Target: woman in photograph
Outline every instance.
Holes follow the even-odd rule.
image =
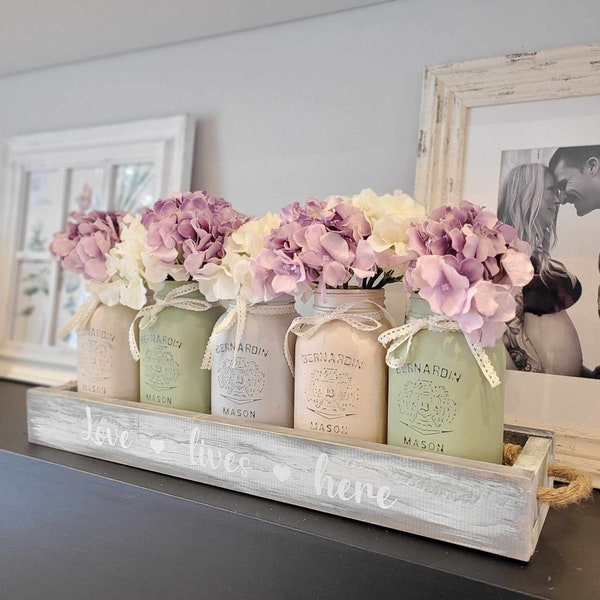
[[[524,371],[573,376],[584,375],[581,346],[577,332],[566,310],[581,297],[581,285],[575,276],[568,272],[564,265],[550,256],[550,252],[556,241],[556,221],[559,205],[559,201],[554,178],[549,169],[542,164],[520,164],[511,170],[503,183],[498,204],[498,218],[516,228],[520,238],[531,245],[535,274],[533,280],[523,288],[522,296],[517,298],[517,315],[508,325],[504,341],[509,356],[508,367]]]

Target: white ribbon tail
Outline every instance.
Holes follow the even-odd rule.
[[[386,364],[391,368],[399,368],[406,364],[413,337],[420,329],[427,328],[427,322],[424,318],[418,320],[414,320],[404,325],[386,331],[378,337],[378,341],[384,346],[390,344],[386,353]],[[396,357],[394,354],[397,349],[404,345],[406,343],[406,348],[400,357]]]
[[[95,310],[101,303],[97,295],[91,294],[85,300],[77,311],[61,329],[57,334],[59,339],[62,339],[74,331],[78,331],[85,327]]]
[[[207,342],[203,358],[201,364],[201,369],[211,369],[212,365],[212,360],[216,345],[216,341],[221,333],[232,327],[237,320],[237,310],[228,310],[216,323]],[[236,351],[237,349],[237,339],[236,341]]]
[[[295,377],[294,359],[292,356],[290,348],[290,339],[289,337],[290,333],[299,336],[303,326],[311,317],[302,317],[300,316],[295,318],[289,326],[285,334],[283,348],[286,361],[292,377]]]
[[[497,387],[501,382],[492,363],[491,362],[487,353],[483,347],[480,344],[471,342],[467,337],[467,343],[481,370],[492,388]]]
[[[130,352],[134,360],[136,361],[140,360],[140,354],[135,334],[136,332],[135,328],[138,320],[140,320],[139,330],[142,330],[152,325],[156,322],[156,315],[165,307],[159,307],[156,304],[144,307],[138,311],[131,324],[129,329],[128,338]]]

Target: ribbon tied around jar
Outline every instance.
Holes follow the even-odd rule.
[[[349,312],[359,304],[365,304],[365,301],[357,302],[350,301],[340,305],[330,312],[323,314],[308,316],[301,316],[294,319],[287,330],[284,341],[284,350],[286,361],[291,372],[294,377],[294,364],[289,347],[289,335],[294,334],[298,337],[304,337],[308,339],[314,336],[322,326],[333,321],[339,320],[360,331],[375,331],[384,325],[380,320],[383,315],[391,325],[395,322],[386,309],[372,301],[366,301],[374,305],[378,310],[366,313]]]
[[[237,353],[245,330],[247,314],[268,315],[283,315],[295,313],[295,307],[293,303],[288,305],[272,306],[265,304],[250,305],[244,300],[238,296],[234,305],[230,307],[222,317],[215,325],[207,344],[201,366],[202,369],[210,369],[212,365],[212,358],[218,337],[222,333],[236,326],[235,335],[235,342],[233,358],[234,364],[237,357]]]
[[[199,312],[207,311],[214,305],[203,299],[189,298],[183,297],[192,292],[198,292],[198,285],[195,283],[190,283],[175,288],[166,294],[165,298],[156,298],[155,303],[144,307],[136,315],[129,329],[129,344],[132,356],[136,361],[140,359],[140,354],[135,337],[135,324],[139,319],[139,329],[143,330],[154,325],[156,323],[159,313],[167,307],[172,307]]]
[[[423,329],[440,332],[462,332],[457,321],[444,315],[438,314],[433,314],[423,318],[411,319],[404,325],[388,330],[380,335],[378,340],[384,347],[388,346],[386,356],[386,364],[391,368],[400,368],[406,364],[412,341],[414,335]],[[501,382],[485,350],[480,344],[473,342],[465,335],[468,346],[480,369],[492,388],[497,387]],[[400,357],[395,357],[394,352],[405,344],[405,348]]]

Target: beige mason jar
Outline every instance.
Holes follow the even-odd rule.
[[[214,328],[218,330],[220,324],[228,321],[232,324],[219,334],[213,345],[211,387],[212,415],[223,416],[250,423],[262,423],[289,427],[293,427],[293,379],[284,355],[284,341],[286,332],[293,319],[298,316],[292,296],[285,295],[266,302],[243,307],[245,318],[240,326],[236,301],[231,301],[227,311]],[[240,337],[237,330],[243,326]]]
[[[340,290],[327,290],[325,301],[317,291],[314,295],[314,316],[293,330],[297,336],[295,352],[295,378],[294,427],[298,429],[340,435],[384,444],[386,440],[387,394],[387,369],[384,350],[377,340],[379,334],[390,326],[383,308],[385,299],[383,289],[371,290],[356,289]]]
[[[128,338],[129,328],[138,311],[122,305],[108,306],[100,303],[84,327],[78,331],[77,346],[77,391],[85,393],[133,401],[139,401],[139,365],[131,356]]]

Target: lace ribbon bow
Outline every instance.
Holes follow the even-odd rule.
[[[154,325],[157,320],[158,314],[167,307],[175,307],[198,312],[202,312],[210,309],[214,306],[205,300],[201,299],[187,298],[182,297],[190,293],[199,291],[197,283],[190,283],[175,288],[166,294],[165,298],[157,298],[154,304],[151,304],[141,309],[136,315],[129,329],[129,345],[132,356],[136,361],[140,359],[140,354],[135,337],[135,325],[139,318],[139,329],[143,330]]]
[[[104,283],[92,281],[86,281],[85,288],[89,294],[82,304],[65,325],[60,330],[57,335],[59,339],[62,339],[72,332],[77,332],[84,328],[97,308],[102,303],[99,297],[99,292]]]
[[[262,305],[250,305],[238,296],[235,305],[230,307],[215,325],[208,341],[201,366],[202,369],[210,369],[212,365],[212,359],[218,337],[222,333],[236,326],[233,360],[235,363],[239,346],[241,342],[245,329],[247,314],[270,315],[283,315],[295,313],[295,308],[294,304],[289,304],[278,306]]]
[[[409,320],[406,324],[389,330],[380,335],[378,339],[381,344],[385,346],[391,345],[387,348],[386,363],[390,368],[400,368],[406,364],[410,350],[413,336],[422,329],[441,332],[463,332],[455,320],[444,315],[434,314],[423,318]],[[497,387],[501,382],[487,354],[480,344],[473,342],[465,336],[468,345],[478,365],[492,388]],[[394,352],[406,343],[406,347],[400,357],[393,356]]]
[[[289,346],[289,333],[294,334],[298,337],[303,337],[309,339],[316,334],[319,329],[325,324],[336,320],[340,320],[360,331],[374,331],[383,326],[380,320],[383,315],[392,325],[394,321],[390,314],[381,306],[368,300],[367,302],[374,305],[379,310],[368,313],[349,313],[359,302],[348,302],[340,305],[331,312],[322,315],[306,316],[301,316],[294,319],[290,325],[286,333],[284,343],[284,351],[287,364],[293,377],[294,375],[294,365]],[[360,305],[366,302],[361,300]]]

